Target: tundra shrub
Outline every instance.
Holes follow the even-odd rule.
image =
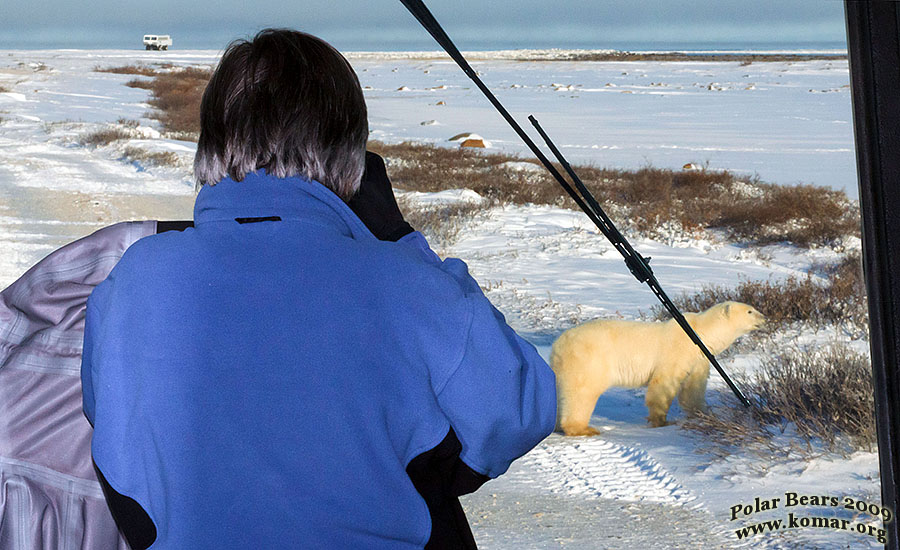
[[[768,318],[766,330],[773,331],[795,322],[805,322],[817,327],[844,325],[859,333],[867,327],[868,312],[859,254],[849,254],[837,263],[819,267],[815,272],[824,277],[824,282],[818,282],[812,273],[804,278],[790,277],[782,281],[744,281],[735,287],[707,286],[697,293],[673,298],[674,303],[684,311],[701,311],[718,303],[729,300],[743,302],[754,306]],[[658,305],[653,311],[657,319],[667,318],[668,313]]]
[[[200,128],[199,111],[200,98],[212,73],[211,69],[189,67],[184,70],[160,74],[152,82],[151,89],[153,96],[149,104],[160,111],[158,117],[166,130],[199,133]]]
[[[133,88],[146,89],[148,90],[152,89],[153,82],[152,80],[138,79],[132,79],[125,83],[125,86]]]
[[[187,67],[179,70],[174,69],[164,72],[149,69],[153,73],[137,72],[128,73],[155,77],[151,79],[133,79],[124,84],[130,87],[150,90],[152,94],[149,104],[157,110],[149,116],[159,119],[166,131],[175,132],[192,137],[195,142],[199,131],[199,108],[202,94],[212,73],[211,69],[205,68]]]
[[[757,184],[762,193],[759,197],[748,197],[722,205],[715,220],[711,220],[711,225],[727,228],[732,236],[738,240],[748,240],[760,244],[766,244],[782,241],[789,241],[800,246],[821,245],[828,244],[848,235],[857,235],[859,231],[859,217],[857,209],[852,207],[844,193],[810,185],[788,186],[777,186],[769,184]]]
[[[169,151],[161,151],[153,152],[137,147],[127,147],[124,151],[125,157],[130,160],[153,166],[179,166],[182,164],[179,157],[175,152]]]
[[[113,127],[95,131],[84,135],[79,138],[79,142],[83,145],[90,146],[98,146],[107,145],[115,141],[125,139],[129,139],[133,137],[131,133],[120,127]]]
[[[791,349],[763,359],[761,370],[749,377],[735,377],[751,404],[749,410],[728,395],[727,406],[716,408],[689,419],[682,424],[684,428],[704,434],[713,446],[712,450],[726,456],[734,445],[753,450],[781,454],[791,451],[814,452],[818,449],[844,453],[856,450],[872,450],[876,441],[871,363],[866,355],[855,351],[844,344],[837,344],[821,349],[809,350]]]
[[[836,448],[841,436],[847,436],[855,447],[870,449],[875,442],[873,390],[871,364],[867,356],[856,352],[844,345],[834,345],[823,350],[789,351],[764,360],[762,370],[753,378],[754,399],[757,404],[754,413],[762,424],[777,425],[785,421],[793,423],[801,436],[808,440],[819,439],[830,448]]]
[[[477,203],[465,202],[431,205],[421,205],[400,196],[398,203],[404,217],[413,228],[423,233],[433,248],[441,255],[446,255],[446,249],[454,244],[464,226],[465,222],[486,211],[489,207],[487,202]]]
[[[729,240],[759,245],[785,241],[804,247],[830,245],[849,235],[859,235],[859,216],[856,208],[843,193],[809,185],[783,186],[763,183],[756,180],[742,181],[728,171],[705,170],[677,171],[648,167],[630,171],[576,165],[576,172],[616,224],[624,231],[654,237],[673,230],[691,234],[705,230],[721,230]],[[412,143],[388,144],[372,141],[368,147],[386,158],[390,175],[396,186],[404,189],[429,192],[453,188],[468,188],[499,204],[543,204],[578,208],[547,172],[521,171],[509,167],[508,162],[522,162],[521,158],[509,154],[487,153],[471,149]],[[152,80],[134,79],[125,85],[151,90],[153,97],[150,102],[158,111],[154,115],[169,133],[196,140],[199,124],[199,102],[212,70],[190,67],[182,70],[157,71]]]
[[[407,142],[398,144],[386,144],[373,141],[368,144],[369,149],[385,157],[389,173],[394,185],[405,190],[428,192],[462,188],[472,189],[485,198],[503,203],[522,204],[530,203],[547,204],[562,202],[558,186],[544,173],[521,172],[500,168],[505,162],[521,162],[519,157],[502,154],[483,154],[469,148],[445,147]]]
[[[760,245],[784,241],[805,247],[833,244],[845,236],[859,234],[859,214],[843,193],[812,186],[778,186],[755,181],[743,182],[727,171],[706,170],[683,172],[648,167],[633,171],[596,168],[592,166],[577,166],[576,172],[617,226],[642,235],[657,236],[663,228],[676,227],[687,233],[708,229],[722,230],[730,240]],[[466,187],[501,203],[524,204],[546,204],[578,208],[547,172],[511,171],[504,167],[505,163],[522,160],[510,155],[485,153],[465,148],[450,148],[427,144],[404,143],[392,145],[372,142],[369,147],[389,159],[389,170],[398,187],[421,191],[430,191]]]
[[[100,67],[98,66],[94,68],[94,72],[99,72],[119,74],[124,74],[148,76],[155,76],[159,73],[157,70],[145,65],[133,65],[118,66],[116,67]]]

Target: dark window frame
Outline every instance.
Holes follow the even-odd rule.
[[[853,114],[862,219],[863,263],[868,299],[870,340],[882,495],[882,502],[896,513],[898,509],[897,483],[900,479],[900,330],[900,198],[900,2],[880,0],[869,1],[845,0],[845,9],[853,107]],[[885,548],[899,550],[898,519],[884,525],[888,535]]]

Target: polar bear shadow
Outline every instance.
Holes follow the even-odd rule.
[[[647,410],[644,404],[646,389],[641,387],[636,389],[612,387],[599,398],[591,415],[592,424],[600,426],[607,424],[641,425],[647,422]],[[680,418],[682,410],[675,400],[669,411],[669,417]],[[598,429],[601,433],[607,430],[603,428]]]

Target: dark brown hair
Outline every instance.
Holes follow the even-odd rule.
[[[303,176],[321,183],[346,200],[356,192],[364,167],[365,146],[368,134],[367,113],[364,98],[357,77],[347,60],[332,46],[312,35],[288,29],[264,29],[250,41],[238,40],[228,46],[203,95],[201,106],[201,130],[194,165],[195,176],[199,184],[213,185],[226,176],[240,182],[251,171],[262,169],[277,177]]]

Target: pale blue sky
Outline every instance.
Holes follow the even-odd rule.
[[[430,0],[429,7],[461,49],[523,48],[563,47],[633,49],[652,48],[655,43],[667,48],[713,44],[752,47],[802,45],[817,47],[840,47],[844,42],[843,3],[839,0],[474,0]],[[0,0],[0,49],[45,47],[116,48],[139,48],[142,33],[172,33],[179,48],[222,48],[231,39],[249,35],[266,26],[288,26],[316,34],[345,50],[414,50],[438,48],[397,0],[301,0],[293,3],[282,0],[222,0],[218,2],[186,2],[182,0],[92,0],[88,3],[65,0]]]

